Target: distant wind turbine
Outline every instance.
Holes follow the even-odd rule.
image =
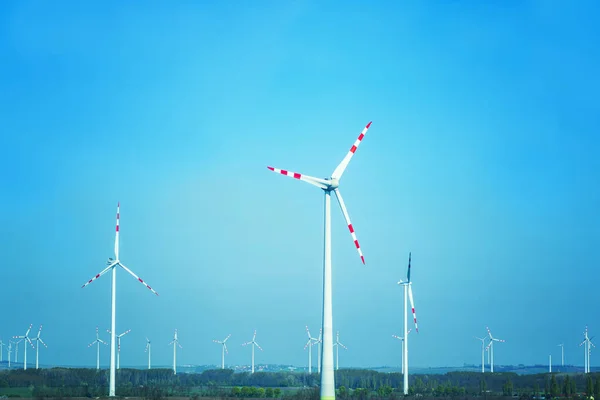
[[[97,370],[99,370],[100,360],[100,344],[108,345],[109,344],[99,338],[99,336],[98,327],[96,327],[96,339],[88,345],[88,348],[96,344],[97,350]]]
[[[336,346],[336,370],[339,370],[339,348],[341,347],[347,350],[347,347],[340,342],[339,339],[339,331],[337,331],[336,337],[336,341],[333,345],[335,348]]]
[[[484,337],[485,338],[474,337],[477,339],[481,341],[482,342],[481,355],[481,372],[483,373],[485,372],[484,361],[485,346],[485,342],[486,338]]]
[[[146,345],[145,352],[149,353],[148,354],[148,369],[151,369],[151,342],[147,337],[146,340]]]
[[[12,346],[13,342],[9,340],[8,349],[7,348],[8,360],[8,368],[12,367],[11,366],[11,362]]]
[[[115,336],[117,340],[117,362],[116,369],[120,369],[120,352],[121,346],[120,342],[121,338],[130,332],[131,332],[131,329],[130,329],[120,334]],[[107,329],[107,333],[111,333],[111,329]]]
[[[226,344],[226,341],[230,338],[231,334],[229,334],[225,339],[221,341],[215,340],[212,341],[214,342],[222,345],[222,369],[224,369],[224,365],[225,353],[229,353],[228,352]]]
[[[553,356],[549,355],[549,373],[552,373],[552,357]]]
[[[175,376],[176,374],[176,354],[177,346],[179,346],[179,348],[183,348],[182,347],[178,340],[178,333],[177,329],[175,329],[174,336],[173,340],[169,343],[169,345],[173,344],[173,369]]]
[[[404,338],[396,335],[392,335],[392,337],[397,339],[401,341],[401,371],[403,375],[404,373]],[[407,335],[412,331],[412,328],[408,330]]]
[[[404,350],[403,359],[404,365],[403,372],[403,387],[404,395],[408,395],[408,371],[409,373],[408,364],[408,335],[407,308],[408,304],[407,300],[407,296],[410,301],[415,327],[416,333],[418,333],[418,328],[414,304],[412,289],[412,282],[410,281],[411,269],[411,253],[409,253],[409,258],[407,274],[407,280],[405,281],[400,280],[398,284],[404,287],[404,336],[403,334],[404,342]]]
[[[490,341],[487,347],[488,348],[489,348],[491,353],[490,372],[494,373],[494,352],[493,343],[496,342],[505,342],[505,340],[499,339],[493,337],[489,328],[490,327],[486,327],[489,337]]]
[[[30,325],[26,332],[23,336],[16,336],[12,337],[15,338],[22,339],[24,342],[24,370],[28,369],[27,368],[27,350],[28,344],[33,348],[34,348],[33,344],[31,340],[28,335],[31,329],[32,325],[31,323]]]
[[[116,222],[115,247],[114,245],[115,259],[109,258],[107,262],[108,266],[103,270],[92,278],[81,287],[83,288],[90,284],[104,274],[112,270],[112,285],[111,308],[111,326],[110,330],[111,334],[110,352],[109,397],[115,397],[115,380],[116,370],[115,359],[116,327],[116,267],[118,266],[122,268],[142,284],[148,288],[151,292],[158,296],[158,293],[153,289],[144,281],[122,263],[119,258],[119,230],[120,208],[120,203],[118,203],[117,209]]]
[[[36,347],[35,345],[36,351],[36,369],[39,369],[39,347],[40,343],[45,347],[47,348],[47,346],[40,336],[41,335],[42,325],[40,325],[37,336],[34,339],[33,337],[33,341],[36,341]]]
[[[584,373],[589,373],[590,371],[590,364],[591,346],[595,347],[595,345],[590,341],[594,338],[589,338],[588,333],[588,327],[586,326],[584,333],[584,340],[581,342],[579,346],[585,345],[584,346]]]
[[[308,340],[304,347],[305,350],[308,346],[308,361],[309,359],[308,366],[308,373],[312,375],[312,348],[315,343],[318,343],[318,339],[312,337],[309,331],[309,329],[307,325],[306,327],[306,331],[309,339]]]
[[[255,371],[255,353],[254,346],[258,347],[261,351],[263,350],[260,346],[256,341],[256,331],[255,329],[252,340],[248,342],[242,344],[242,346],[251,345],[252,345],[252,354],[251,371],[252,375]]]
[[[23,341],[22,339],[20,340],[11,342],[14,344],[15,349],[14,354],[15,352],[14,363],[17,364],[18,362],[18,353],[19,347],[18,345]]]
[[[561,347],[561,366],[564,367],[564,344],[560,344],[557,346]]]
[[[1,339],[0,341],[0,362],[3,362],[3,352],[4,346],[6,346],[4,342]]]

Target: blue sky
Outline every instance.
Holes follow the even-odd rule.
[[[421,332],[410,340],[410,364],[423,367],[478,363],[480,344],[472,337],[485,334],[486,325],[507,342],[496,347],[495,363],[545,363],[550,352],[558,359],[563,341],[567,363],[583,364],[583,351],[578,346],[586,323],[593,334],[600,332],[596,311],[600,237],[599,76],[597,5],[594,1],[454,2],[263,1],[259,2],[77,2],[7,1],[0,4],[0,171],[0,214],[3,261],[1,339],[22,333],[30,323],[44,325],[42,363],[94,366],[96,353],[85,346],[94,339],[94,327],[109,328],[111,279],[104,277],[83,290],[79,286],[102,269],[113,250],[116,203],[121,202],[121,260],[161,293],[158,298],[122,271],[118,271],[117,331],[133,330],[122,342],[122,365],[143,365],[146,335],[153,341],[154,365],[171,363],[169,342],[176,327],[184,348],[177,357],[182,364],[217,364],[221,349],[211,341],[232,334],[227,364],[249,363],[250,351],[240,346],[258,329],[259,363],[306,364],[305,324],[316,334],[321,319],[323,198],[316,188],[267,171],[267,164],[323,178],[331,173],[368,121],[374,122],[342,179],[341,188],[368,265],[361,265],[337,206],[333,204],[334,329],[350,349],[339,356],[342,366],[400,365],[400,346],[390,335],[401,333],[401,288],[395,284],[405,273],[407,254],[412,250],[414,293]]]

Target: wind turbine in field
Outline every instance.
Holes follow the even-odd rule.
[[[20,340],[11,342],[13,343],[15,348],[15,352],[14,363],[17,364],[18,362],[18,354],[19,344],[23,341],[22,339]]]
[[[28,369],[27,368],[27,344],[31,345],[32,349],[34,346],[31,340],[28,336],[29,333],[32,327],[32,323],[30,325],[26,332],[23,336],[14,336],[13,338],[21,339],[24,343],[24,370]]]
[[[407,305],[408,307],[407,295],[410,303],[414,321],[416,333],[418,333],[418,328],[413,296],[412,289],[412,282],[410,281],[411,267],[411,253],[409,253],[409,258],[407,274],[407,280],[405,281],[400,280],[398,284],[404,287],[404,332],[403,339],[404,337],[403,368],[403,390],[405,395],[408,395],[408,371],[409,373],[408,364],[408,328]]]
[[[331,191],[335,194],[355,245],[362,262],[365,263],[364,258],[347,210],[339,189],[340,180],[351,159],[371,125],[370,121],[362,131],[347,154],[333,172],[330,178],[322,179],[272,167],[268,167],[269,170],[306,182],[323,190],[325,197],[324,201],[325,205],[324,232],[324,256],[322,329],[323,333],[323,347],[321,363],[321,375],[320,396],[322,400],[335,400],[335,383],[333,365],[332,305],[332,285],[331,246]]]
[[[248,342],[242,344],[242,346],[251,345],[252,345],[252,358],[251,369],[251,373],[255,373],[255,353],[254,346],[258,347],[261,351],[263,350],[260,346],[256,341],[256,331],[255,329],[252,340]]]
[[[339,348],[341,347],[347,350],[347,347],[340,342],[339,339],[339,330],[336,335],[336,341],[333,345],[335,348],[336,346],[336,370],[340,369],[339,368]]]
[[[147,337],[146,340],[146,345],[145,352],[149,353],[148,354],[148,369],[151,369],[151,342]]]
[[[8,368],[10,368],[11,364],[12,346],[13,342],[9,340],[8,349],[7,348],[8,364]]]
[[[474,337],[477,339],[482,342],[481,355],[481,372],[484,373],[485,371],[484,362],[485,346],[485,342],[486,338],[484,337],[485,338]]]
[[[88,345],[88,348],[94,345],[95,343],[97,346],[97,370],[99,370],[100,360],[100,344],[109,345],[104,341],[99,338],[98,326],[97,328],[96,326],[96,339]]]
[[[319,335],[315,342],[317,345],[317,350],[318,354],[317,355],[318,361],[317,365],[319,375],[321,372],[321,355],[322,335],[322,329],[319,330]],[[335,346],[335,342],[334,345],[332,346]]]
[[[306,327],[306,331],[309,339],[308,340],[304,347],[304,349],[308,348],[308,373],[312,375],[312,348],[315,343],[318,343],[318,339],[312,337],[309,331],[309,329],[307,325]]]
[[[228,352],[226,344],[226,341],[230,338],[231,334],[229,334],[225,339],[221,341],[215,340],[212,341],[214,342],[222,345],[222,369],[224,369],[224,363],[225,353],[229,353]]]
[[[117,362],[116,369],[120,369],[120,351],[121,347],[120,342],[121,338],[127,334],[132,330],[130,329],[118,335],[116,335],[117,343]],[[107,329],[107,333],[111,333],[111,329]]]
[[[182,348],[178,340],[178,333],[177,329],[175,329],[174,336],[173,340],[169,343],[169,345],[173,344],[173,369],[175,376],[176,374],[176,350],[178,345],[180,349],[181,348]]]
[[[6,345],[1,339],[0,341],[0,362],[3,362],[3,354],[4,346],[6,346]]]
[[[490,351],[491,356],[490,357],[490,372],[494,373],[494,350],[493,343],[496,342],[505,342],[505,340],[499,339],[493,337],[489,328],[490,327],[486,327],[489,337],[490,341],[487,347]]]
[[[392,337],[397,339],[401,341],[401,353],[402,351],[401,360],[401,369],[403,375],[404,373],[404,348],[405,344],[404,341],[404,337],[401,337],[396,335],[392,335]],[[407,331],[407,336],[412,330],[412,328]]]
[[[561,366],[564,367],[564,344],[560,344],[557,346],[561,347]]]
[[[120,205],[118,202],[116,220],[116,228],[114,252],[115,252],[115,259],[109,258],[107,262],[108,266],[103,270],[92,278],[81,287],[83,288],[90,284],[104,274],[112,270],[111,321],[110,364],[109,396],[115,396],[115,381],[116,367],[115,363],[116,319],[116,267],[118,266],[122,268],[146,287],[153,293],[158,296],[158,293],[153,289],[144,281],[122,263],[119,258],[119,231]]]
[[[40,325],[37,336],[34,339],[33,337],[33,341],[36,341],[36,347],[35,345],[36,351],[36,369],[39,369],[39,347],[40,343],[46,347],[47,349],[47,346],[40,336],[41,335],[42,325]]]
[[[590,340],[594,338],[589,338],[588,333],[588,327],[586,326],[584,333],[584,340],[581,342],[579,346],[585,345],[584,346],[584,373],[589,373],[590,371],[590,364],[591,346],[595,347],[595,345]]]

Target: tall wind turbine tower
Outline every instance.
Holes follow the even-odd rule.
[[[5,344],[4,343],[1,339],[0,342],[0,362],[3,362],[3,352]]]
[[[36,347],[35,345],[36,351],[36,369],[39,369],[39,347],[40,343],[45,347],[47,348],[47,346],[40,336],[41,335],[42,325],[40,325],[37,336],[34,339],[33,337],[33,341],[36,341]]]
[[[255,371],[255,353],[254,346],[258,347],[261,351],[263,350],[260,346],[256,341],[256,331],[255,329],[252,340],[248,342],[242,344],[242,346],[251,345],[252,345],[252,354],[251,371],[252,375]]]
[[[589,338],[588,333],[588,327],[586,326],[584,333],[584,339],[580,344],[580,346],[584,345],[584,373],[589,373],[590,371],[590,364],[591,346],[595,347],[595,345],[590,340],[594,338]]]
[[[11,362],[12,346],[12,341],[9,340],[8,349],[7,348],[8,362],[8,368],[12,367],[11,366]]]
[[[96,339],[88,345],[88,348],[96,344],[97,350],[97,370],[99,370],[100,362],[100,344],[109,345],[104,341],[99,338],[98,326],[97,328],[96,326]]]
[[[225,339],[221,341],[215,340],[212,341],[214,342],[222,345],[222,369],[224,369],[224,363],[225,353],[229,353],[228,352],[226,344],[226,341],[230,338],[231,334],[229,334]]]
[[[314,344],[318,342],[318,339],[312,337],[309,331],[308,326],[306,326],[306,331],[309,339],[308,340],[304,347],[304,349],[308,349],[308,374],[312,374],[312,348]]]
[[[148,354],[148,369],[151,369],[151,342],[147,337],[146,339],[146,343],[145,352],[149,353]]]
[[[561,367],[564,367],[564,344],[560,344],[557,346],[561,347]]]
[[[481,355],[481,372],[483,373],[485,372],[484,361],[485,346],[485,342],[486,338],[484,337],[485,338],[474,337],[477,339],[481,341],[482,342]]]
[[[409,258],[407,274],[407,280],[405,281],[400,280],[398,284],[404,286],[404,332],[403,339],[404,337],[403,370],[403,390],[405,395],[408,395],[408,375],[409,371],[408,366],[408,326],[407,307],[408,305],[407,296],[410,301],[410,303],[414,321],[416,333],[418,333],[418,328],[414,304],[412,289],[412,282],[410,281],[411,267],[411,253],[409,253]]]
[[[401,369],[402,367],[401,371],[403,375],[404,373],[404,348],[405,344],[404,341],[404,337],[401,337],[396,335],[392,335],[392,337],[397,339],[401,341]],[[411,333],[412,328],[408,330],[407,335]]]
[[[268,167],[269,170],[306,182],[323,190],[325,195],[324,226],[324,262],[323,285],[323,320],[322,324],[323,336],[323,345],[321,361],[321,375],[320,396],[321,400],[335,400],[335,384],[333,364],[332,304],[332,277],[331,254],[331,191],[335,194],[355,245],[362,262],[365,263],[363,255],[347,210],[339,189],[340,180],[351,159],[371,125],[370,121],[362,131],[347,154],[333,172],[330,178],[322,179],[272,167]]]
[[[339,331],[337,331],[336,336],[336,341],[333,346],[336,347],[336,370],[339,370],[339,348],[341,347],[347,350],[347,347],[339,341]]]
[[[90,284],[101,276],[110,271],[112,271],[112,285],[111,308],[111,320],[110,365],[109,396],[114,397],[115,395],[115,383],[116,367],[115,363],[116,321],[116,267],[118,266],[122,268],[142,284],[148,288],[151,292],[158,296],[157,292],[138,276],[123,264],[121,262],[119,256],[119,231],[120,209],[120,204],[119,202],[117,207],[116,224],[115,245],[114,247],[115,259],[109,258],[107,262],[108,266],[103,270],[92,278],[81,287],[83,288]]]
[[[489,328],[490,327],[486,327],[490,341],[487,347],[490,351],[491,355],[490,364],[490,372],[494,373],[494,350],[493,346],[494,342],[505,342],[505,340],[499,339],[493,337]]]
[[[30,325],[26,332],[23,336],[14,336],[13,338],[21,339],[24,343],[24,368],[22,369],[26,370],[27,368],[27,350],[28,344],[33,348],[34,348],[33,344],[31,340],[28,336],[32,326],[32,324],[30,324]]]
[[[169,345],[173,344],[173,369],[175,376],[176,374],[176,350],[178,345],[181,349],[182,347],[178,340],[178,333],[177,329],[175,329],[174,336],[173,340],[169,343]]]
[[[132,330],[130,329],[118,335],[116,335],[117,345],[117,362],[116,369],[120,369],[120,352],[121,346],[120,342],[121,338],[127,334]],[[111,333],[111,329],[107,329],[107,333]]]
[[[552,357],[553,356],[549,355],[549,373],[552,373]]]

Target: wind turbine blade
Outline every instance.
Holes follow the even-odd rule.
[[[138,276],[129,269],[126,266],[119,262],[118,265],[120,266],[135,278],[142,284],[145,286],[152,292],[156,295],[158,296],[159,294],[153,289],[144,281]]]
[[[345,219],[353,241],[360,257],[363,264],[365,264],[365,260],[363,255],[353,227],[346,207],[340,192],[337,187],[334,191],[343,214]]]
[[[24,336],[27,337],[30,332],[31,328],[32,328],[32,324],[30,324],[30,325],[26,332]]]
[[[228,350],[226,345],[227,344],[223,343],[224,349],[227,354],[228,354]]]
[[[169,341],[168,345],[172,345],[174,342],[174,340],[170,342]]]
[[[30,338],[28,337],[25,338],[30,345],[31,347],[35,349],[35,347],[32,342]]]
[[[42,329],[42,325],[40,325],[37,336],[38,340],[39,339],[41,334]]]
[[[82,288],[90,284],[95,280],[99,278],[99,277],[103,275],[116,265],[116,262],[114,262],[111,264],[99,273],[89,280],[89,281],[82,285]]]
[[[131,329],[128,330],[119,335],[118,336],[118,337],[122,337],[132,331],[131,330]]]
[[[418,332],[418,328],[417,321],[414,304],[412,289],[412,286],[410,285],[409,284],[408,289],[409,299],[410,301],[412,312],[414,320],[415,327],[417,334]]]
[[[256,342],[253,343],[256,345],[262,352],[263,350],[260,345]]]
[[[486,327],[489,337],[489,338],[493,340],[493,337],[489,328],[490,327]]]
[[[243,345],[241,346],[246,346],[252,344],[252,342],[246,342],[241,344]]]
[[[327,188],[329,184],[326,180],[306,175],[298,173],[272,167],[268,166],[267,168],[273,172],[277,173],[291,177],[295,179],[301,180],[318,187],[323,189]]]
[[[97,340],[94,341],[87,346],[90,347],[97,343],[99,341]]]
[[[365,127],[360,134],[347,154],[344,158],[336,168],[332,174],[332,178],[341,179],[342,176],[346,168],[365,135],[373,122],[371,120]]]
[[[223,340],[223,344],[224,343],[230,338],[231,334],[230,334]]]
[[[337,344],[340,345],[343,349],[347,349],[347,348],[344,344],[340,343]]]
[[[312,340],[313,342],[312,338],[309,338],[309,339],[305,345],[304,348],[305,349],[312,344]]]
[[[41,338],[37,338],[37,341],[42,344],[47,348],[48,347],[45,343]]]
[[[409,260],[408,265],[407,278],[407,282],[410,283],[411,266],[411,254],[409,251]]]
[[[256,335],[257,331],[256,333],[256,329],[254,332],[252,341],[255,341]]]
[[[403,338],[396,335],[392,335],[392,337],[398,339],[399,340],[403,340]]]
[[[308,326],[306,326],[306,331],[309,338],[310,339],[312,338],[310,334]]]
[[[179,347],[179,348],[183,348],[183,347],[178,341],[177,344]]]

